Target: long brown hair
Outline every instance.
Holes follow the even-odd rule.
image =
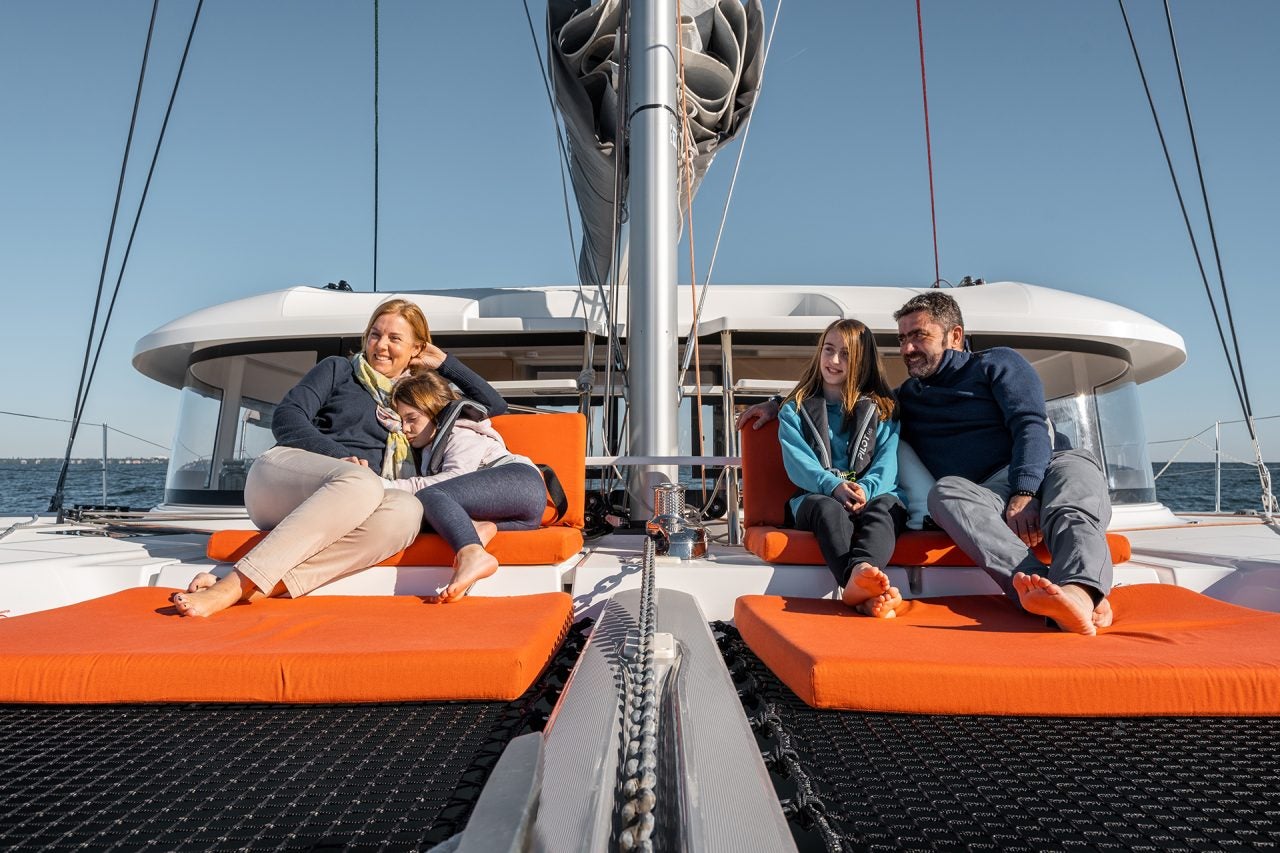
[[[457,395],[446,381],[434,370],[424,369],[395,381],[389,396],[390,405],[405,404],[417,409],[434,421],[439,414],[450,402],[457,399]]]
[[[875,400],[882,421],[894,416],[895,398],[882,369],[874,336],[865,324],[855,319],[842,319],[831,323],[820,336],[813,356],[798,382],[786,399],[799,404],[808,397],[822,394],[824,384],[821,371],[822,350],[827,336],[834,330],[838,331],[848,351],[848,365],[842,397],[842,409],[847,414],[852,412],[859,398],[865,395]]]

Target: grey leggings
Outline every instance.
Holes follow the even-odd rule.
[[[472,521],[494,521],[500,530],[522,530],[539,528],[546,503],[546,489],[541,472],[530,464],[510,463],[468,473],[430,486],[415,494],[423,508],[424,528],[440,534],[455,552],[469,544],[481,544]]]

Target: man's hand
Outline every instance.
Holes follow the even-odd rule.
[[[748,421],[755,420],[754,429],[759,429],[777,418],[781,406],[772,399],[759,403],[755,404],[744,411],[737,417],[736,428],[740,430],[745,427]]]
[[[418,355],[413,358],[410,363],[411,367],[434,369],[438,369],[445,359],[447,354],[440,348],[432,343],[424,343]]]
[[[861,510],[866,504],[866,495],[861,486],[855,483],[841,482],[832,493],[832,497],[838,501],[849,513],[855,513]]]
[[[1040,527],[1040,503],[1035,497],[1023,495],[1014,495],[1009,500],[1004,513],[1005,520],[1011,530],[1029,547],[1035,547],[1044,539]]]

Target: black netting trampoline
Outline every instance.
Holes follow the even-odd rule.
[[[1026,850],[1188,851],[1280,849],[1280,724],[1273,718],[1070,718],[906,715],[816,710],[805,705],[760,662],[729,625],[717,624],[717,635],[801,850]]]
[[[585,623],[573,627],[552,664],[523,696],[512,702],[464,702],[345,705],[274,705],[0,706],[0,847],[27,849],[161,850],[308,849],[406,850],[427,848],[462,830],[493,765],[511,738],[543,727],[584,641]]]

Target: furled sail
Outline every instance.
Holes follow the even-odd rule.
[[[625,93],[619,93],[620,64],[624,61],[618,36],[624,6],[622,0],[550,0],[547,13],[550,38],[549,63],[554,82],[556,100],[566,127],[572,181],[583,224],[583,239],[579,257],[579,272],[583,282],[598,285],[608,281],[611,261],[616,157],[622,152],[617,137],[621,110],[625,108]],[[684,95],[694,147],[694,193],[717,151],[743,128],[757,97],[763,65],[763,10],[759,0],[683,0],[680,33],[684,59]],[[681,208],[686,202],[684,185],[680,187]],[[624,199],[627,175],[624,168],[622,186]]]

